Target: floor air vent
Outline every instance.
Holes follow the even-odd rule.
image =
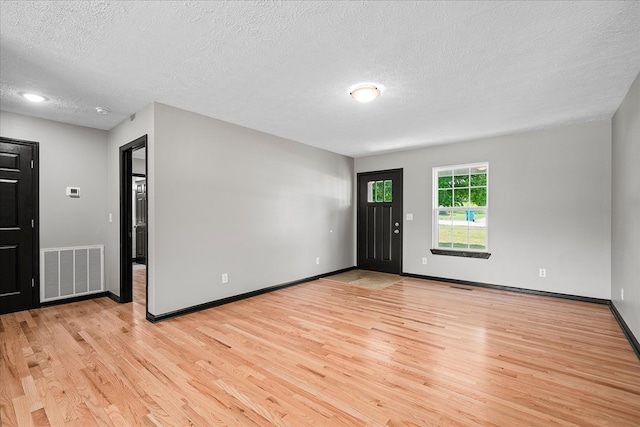
[[[450,288],[459,289],[463,290],[472,291],[473,289],[468,288],[464,287],[456,286],[450,286]]]
[[[40,280],[41,286],[40,301],[44,302],[95,293],[104,292],[104,245],[93,246],[41,249],[41,276]]]

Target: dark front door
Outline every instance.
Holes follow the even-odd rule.
[[[402,266],[402,199],[403,191],[402,184],[403,172],[401,168],[394,170],[362,173],[358,173],[358,208],[357,219],[358,267],[364,269],[397,274],[401,274]]]
[[[37,306],[39,300],[36,285],[37,264],[35,262],[37,249],[35,230],[37,209],[36,208],[37,177],[35,168],[37,159],[37,144],[13,140],[0,137],[0,314],[28,309]]]

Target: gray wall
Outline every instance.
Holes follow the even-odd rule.
[[[640,164],[640,75],[636,79],[612,120],[612,263],[611,298],[614,304],[637,339],[640,339],[640,180],[637,175]],[[624,302],[621,298],[621,288],[624,288]]]
[[[42,249],[47,248],[105,244],[107,223],[106,208],[107,168],[107,135],[105,131],[71,125],[2,111],[0,115],[0,135],[6,137],[39,142],[40,244]],[[65,193],[67,185],[81,187],[81,198],[68,198]]]
[[[610,298],[611,267],[610,214],[611,129],[609,120],[552,129],[431,147],[423,149],[355,159],[356,172],[361,172],[404,167],[404,213],[413,213],[414,221],[404,221],[403,272],[606,299]],[[489,250],[492,254],[489,260],[431,255],[432,239],[432,167],[487,161],[490,166],[489,210]],[[547,278],[538,278],[538,268],[547,268]],[[421,265],[422,257],[428,257],[428,265]]]
[[[149,172],[149,186],[154,202],[149,212],[155,212],[155,222],[149,230],[155,241],[150,243],[150,259],[155,268],[155,305],[149,307],[150,313],[159,314],[353,266],[353,159],[245,128],[160,104],[155,104],[155,148],[153,162],[155,169]],[[229,273],[229,283],[221,284],[222,273]],[[316,257],[320,257],[320,265],[315,264]]]

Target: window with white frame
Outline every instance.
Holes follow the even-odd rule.
[[[489,166],[487,162],[471,164],[437,167],[433,169],[433,246],[435,250],[470,252],[488,252],[488,183]]]

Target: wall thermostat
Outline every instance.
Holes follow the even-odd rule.
[[[72,198],[79,198],[80,196],[80,188],[78,187],[66,187],[66,195]]]

